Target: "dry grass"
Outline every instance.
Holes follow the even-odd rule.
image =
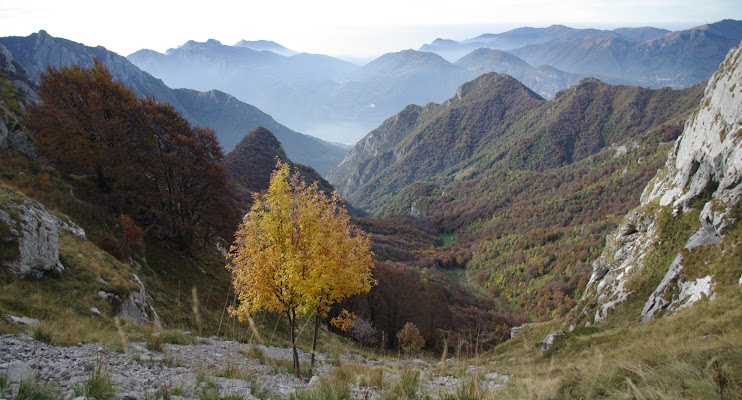
[[[497,366],[499,372],[515,375],[505,387],[489,395],[492,399],[519,398],[632,398],[641,399],[718,398],[718,385],[712,366],[714,360],[727,375],[730,383],[725,392],[725,399],[740,399],[742,379],[742,327],[742,297],[738,289],[721,291],[715,301],[704,301],[673,316],[668,316],[652,322],[580,336],[570,335],[551,356],[545,358],[533,343],[537,343],[545,336],[541,329],[526,330],[514,339],[495,350],[501,362]]]

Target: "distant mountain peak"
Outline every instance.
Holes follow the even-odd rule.
[[[263,40],[249,41],[243,39],[233,45],[232,47],[237,47],[248,48],[252,50],[259,51],[270,51],[277,54],[288,57],[298,54],[300,53],[296,51],[288,48],[280,44],[273,41],[267,40]]]
[[[243,39],[233,45],[233,47],[249,47],[253,45],[275,46],[279,46],[284,47],[279,44],[273,41],[267,40],[261,40],[251,41],[245,40]]]

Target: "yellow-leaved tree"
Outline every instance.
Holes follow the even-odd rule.
[[[240,301],[238,308],[229,311],[242,320],[260,310],[284,313],[288,320],[293,353],[294,374],[298,376],[300,372],[295,333],[297,318],[315,313],[315,325],[312,355],[313,362],[320,316],[325,316],[331,305],[348,296],[369,290],[374,281],[371,277],[372,260],[368,236],[351,225],[347,211],[341,206],[339,195],[326,196],[315,184],[307,186],[296,174],[291,178],[289,165],[279,161],[272,175],[268,192],[262,196],[256,196],[252,209],[245,217],[237,233],[229,256],[230,262],[227,267],[232,273],[234,287]]]
[[[306,300],[306,306],[311,307],[315,317],[310,367],[310,375],[314,364],[318,330],[321,318],[326,317],[332,305],[349,296],[363,292],[368,292],[375,282],[370,274],[373,263],[369,236],[350,223],[349,213],[342,205],[340,195],[336,191],[329,197],[317,188],[316,182],[309,187],[295,180],[295,185],[307,200],[300,202],[304,208],[299,214],[301,233],[301,248],[305,255],[307,262],[302,281],[303,285],[301,291]]]

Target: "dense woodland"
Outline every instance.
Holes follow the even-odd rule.
[[[623,86],[611,86],[594,79],[586,79],[547,102],[507,75],[487,74],[462,86],[456,97],[442,104],[408,109],[386,122],[378,131],[397,141],[383,154],[358,162],[356,169],[334,178],[338,182],[355,181],[357,186],[341,185],[351,202],[378,216],[415,214],[436,233],[456,237],[456,242],[437,250],[432,263],[450,272],[465,268],[469,280],[499,304],[528,319],[543,321],[565,314],[579,301],[590,274],[591,264],[602,251],[606,235],[615,227],[618,219],[637,204],[643,188],[664,162],[671,143],[682,131],[682,124],[701,99],[703,84],[684,90],[653,90]],[[425,267],[424,257],[409,264]]]

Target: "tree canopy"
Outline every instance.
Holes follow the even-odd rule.
[[[41,102],[28,108],[27,116],[33,139],[42,154],[70,173],[94,176],[99,189],[113,197],[112,203],[118,209],[124,207],[134,214],[141,213],[155,217],[134,218],[139,225],[155,225],[159,237],[173,239],[178,246],[186,246],[192,242],[196,233],[209,234],[215,226],[224,235],[233,233],[225,226],[221,226],[219,221],[230,220],[235,208],[230,206],[227,194],[227,176],[219,163],[223,156],[221,148],[212,130],[192,125],[169,104],[156,102],[153,98],[138,99],[134,93],[119,82],[114,81],[112,75],[97,59],[91,68],[82,68],[76,65],[61,68],[47,67],[47,73],[41,75],[40,96]]]
[[[232,271],[233,285],[240,301],[239,307],[230,311],[242,320],[260,310],[284,313],[289,321],[294,358],[294,371],[298,376],[299,368],[294,333],[297,318],[315,313],[315,339],[320,316],[326,315],[331,305],[348,296],[370,290],[374,282],[371,276],[372,262],[368,236],[351,225],[347,211],[341,207],[339,195],[335,193],[328,197],[318,189],[317,184],[307,185],[295,174],[290,177],[290,166],[279,161],[272,175],[268,192],[262,196],[257,195],[252,209],[245,217],[237,232],[227,268]]]

